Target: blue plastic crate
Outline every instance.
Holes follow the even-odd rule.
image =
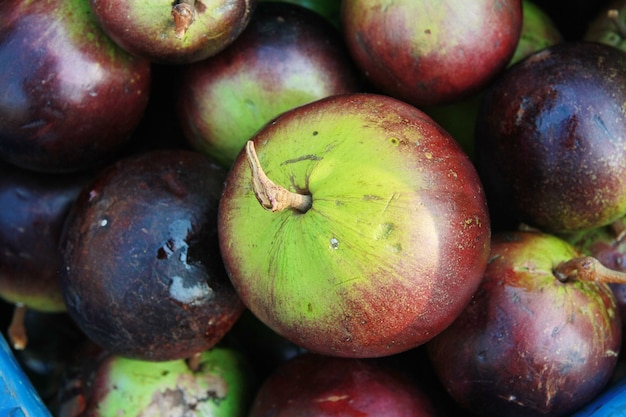
[[[0,417],[50,417],[51,415],[28,378],[18,363],[9,346],[4,336],[0,333]]]

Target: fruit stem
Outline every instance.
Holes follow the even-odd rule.
[[[22,304],[15,304],[11,321],[8,328],[7,332],[10,342],[15,350],[24,350],[28,342],[27,332],[24,324],[27,307]]]
[[[175,36],[180,39],[183,37],[191,25],[195,20],[196,17],[195,0],[178,0],[173,4],[171,13],[174,20],[174,26]]]
[[[248,141],[245,148],[248,162],[252,173],[252,184],[255,195],[262,207],[273,212],[280,211],[290,208],[304,213],[310,209],[312,205],[312,195],[296,193],[290,191],[283,187],[276,184],[268,178],[262,168],[256,152],[254,142]]]
[[[201,362],[202,356],[202,352],[197,352],[187,359],[187,366],[192,372],[196,372],[199,370]]]
[[[626,38],[626,24],[620,19],[620,15],[619,10],[615,9],[610,9],[607,13],[608,18],[614,25],[618,33],[621,38]]]
[[[603,283],[618,284],[626,284],[626,273],[614,270],[605,266],[593,256],[581,256],[561,263],[554,269],[554,275],[562,282],[574,281],[576,280]]]

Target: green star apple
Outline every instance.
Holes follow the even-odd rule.
[[[259,131],[237,157],[228,175],[218,210],[218,234],[224,263],[237,292],[250,311],[279,334],[310,351],[344,357],[378,357],[405,351],[426,342],[447,327],[460,313],[477,288],[489,254],[490,226],[484,194],[473,165],[452,137],[418,109],[392,97],[374,94],[348,94],[330,97],[287,111]]]
[[[247,25],[257,0],[176,0],[172,1],[154,0],[88,0],[102,28],[113,41],[132,54],[146,58],[153,62],[171,64],[181,64],[195,62],[217,54],[236,39]]]
[[[218,55],[188,66],[182,71],[178,108],[179,120],[191,147],[209,156],[221,165],[229,167],[250,137],[260,128],[279,114],[294,107],[331,95],[358,91],[361,87],[359,74],[349,56],[339,31],[321,16],[308,9],[293,4],[280,2],[262,2],[257,7],[247,28],[235,42]]]
[[[122,416],[193,416],[222,417],[244,417],[251,402],[256,383],[246,357],[239,351],[226,345],[219,345],[198,355],[193,363],[182,359],[162,362],[145,361],[117,356],[105,351],[90,348],[80,352],[77,360],[65,372],[65,377],[60,387],[59,399],[55,415],[59,417],[86,415],[97,417]]]

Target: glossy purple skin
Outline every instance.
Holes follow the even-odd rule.
[[[89,338],[109,351],[121,356],[158,361],[185,358],[210,348],[220,341],[243,311],[243,305],[226,275],[217,243],[217,205],[226,172],[198,153],[184,150],[156,150],[119,160],[98,175],[80,194],[66,222],[61,241],[64,267],[61,274],[61,284],[68,312]]]
[[[475,145],[477,169],[483,181],[494,219],[504,213],[510,213],[513,218],[546,231],[557,232],[570,232],[590,229],[611,223],[626,213],[626,116],[623,110],[626,99],[626,55],[623,51],[598,43],[568,42],[552,46],[537,53],[510,69],[487,90],[476,123]]]
[[[6,163],[0,163],[0,242],[0,297],[12,303],[22,303],[31,309],[48,312],[65,311],[65,306],[59,284],[58,272],[61,267],[61,257],[58,247],[58,242],[66,216],[81,190],[92,176],[85,174],[80,175],[70,174],[52,176],[21,169]]]
[[[130,135],[140,120],[148,101],[151,75],[149,62],[128,55],[108,39],[97,25],[87,5],[79,0],[57,0],[32,2],[23,0],[5,0],[0,3],[0,107],[0,158],[27,169],[49,172],[70,172],[86,169],[109,160],[130,140]]]
[[[464,408],[484,417],[514,417],[567,416],[596,396],[609,382],[616,365],[621,345],[621,321],[613,294],[608,285],[581,281],[561,282],[551,273],[554,266],[579,254],[575,248],[565,242],[558,243],[551,236],[530,232],[501,232],[492,237],[492,255],[482,282],[471,303],[452,325],[427,345],[433,367],[448,392]]]
[[[416,382],[403,373],[372,360],[362,359],[341,358],[305,353],[282,364],[267,378],[257,392],[248,417],[297,417],[374,416],[397,417],[403,416],[420,417],[433,417],[437,415],[431,399],[421,389]]]

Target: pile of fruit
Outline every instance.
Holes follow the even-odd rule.
[[[9,347],[0,352],[0,385],[20,378],[35,391],[35,399],[51,416],[216,416],[229,417],[310,416],[597,416],[605,406],[626,405],[626,363],[622,349],[626,316],[626,1],[494,0],[123,0],[2,0],[0,10],[0,327]],[[32,403],[17,399],[25,414]]]

